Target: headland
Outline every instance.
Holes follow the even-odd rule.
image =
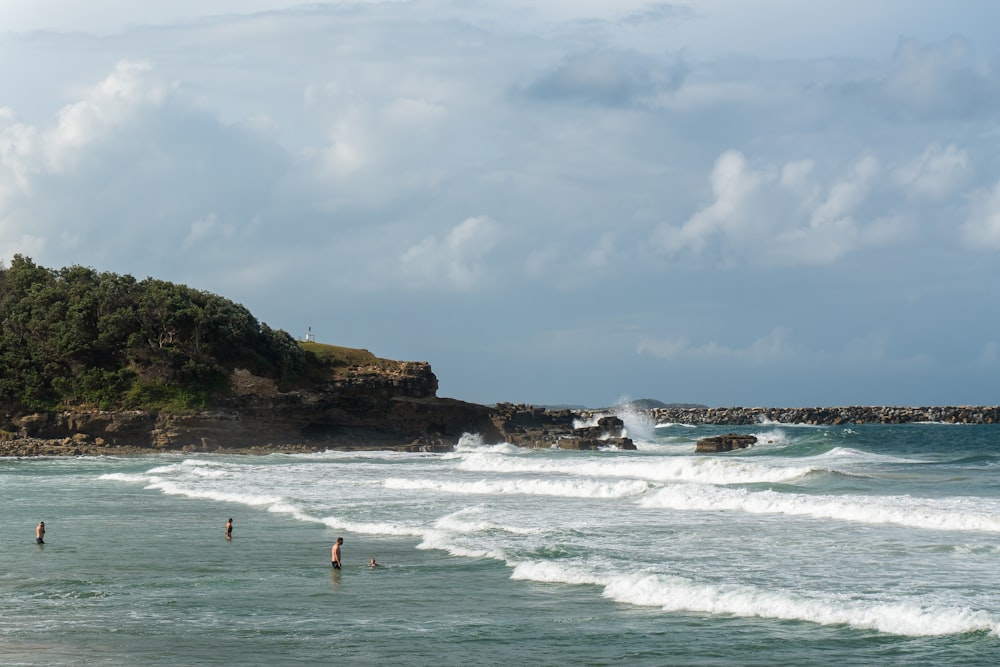
[[[621,417],[626,410],[641,412],[656,423],[745,425],[763,423],[833,424],[932,422],[1000,424],[1000,407],[712,408],[687,404],[665,405],[649,399],[616,409],[550,408],[508,403],[488,406],[437,396],[438,381],[427,362],[386,360],[364,350],[297,340],[260,322],[242,306],[217,295],[150,278],[141,280],[77,266],[54,270],[38,266],[29,259],[16,255],[10,267],[0,271],[0,456],[30,456],[128,454],[156,452],[300,452],[333,449],[389,449],[409,451],[450,451],[467,433],[479,436],[483,442],[582,450],[608,448],[635,449]]]

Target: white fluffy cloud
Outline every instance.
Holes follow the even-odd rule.
[[[904,240],[899,220],[872,209],[872,191],[884,181],[882,168],[873,156],[862,156],[833,179],[823,182],[815,173],[815,160],[797,160],[778,167],[752,167],[739,151],[727,151],[717,159],[710,177],[712,201],[680,225],[662,224],[654,237],[661,250],[668,258],[690,264],[707,261],[710,265],[726,267],[741,265],[800,265],[829,264],[852,252]]]
[[[440,286],[460,290],[472,290],[491,277],[484,261],[501,237],[499,226],[487,217],[481,216],[466,219],[449,230],[443,238],[431,236],[406,249],[400,258],[404,286],[415,287]]]
[[[152,69],[146,62],[120,62],[105,79],[89,90],[84,99],[66,106],[59,111],[57,125],[43,135],[45,168],[57,173],[72,169],[80,157],[92,144],[117,131],[136,118],[138,109],[143,107],[154,108],[162,105],[166,96],[164,86],[152,82],[144,76]]]

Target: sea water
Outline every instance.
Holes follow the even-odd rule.
[[[167,454],[135,457],[0,459],[0,665],[612,665],[997,665],[1000,652],[1000,427],[932,424],[819,427],[767,424],[733,427],[651,424],[640,415],[623,415],[639,451],[527,450],[466,437],[454,453],[337,452],[258,456]],[[758,436],[756,447],[726,454],[695,455],[697,438],[734,431]],[[330,568],[330,546],[343,535],[343,570]],[[34,544],[34,526],[46,521],[46,545]],[[234,518],[233,539],[225,540],[225,522]]]

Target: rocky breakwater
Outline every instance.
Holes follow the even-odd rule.
[[[282,392],[273,381],[237,369],[231,376],[232,393],[214,409],[179,413],[82,410],[10,415],[0,420],[0,455],[12,456],[134,453],[138,451],[320,451],[328,448],[351,449],[390,449],[420,451],[449,451],[464,433],[479,433],[492,442],[501,440],[488,407],[436,396],[437,381],[428,364],[420,362],[398,362],[378,369],[356,368],[314,383],[308,388]]]
[[[851,406],[846,407],[778,408],[757,407],[693,408],[654,408],[647,412],[657,423],[709,424],[716,425],[748,425],[769,422],[791,424],[829,425],[866,424],[897,424],[927,422],[972,424],[1000,424],[1000,406],[908,407],[876,406]]]
[[[556,448],[578,450],[593,450],[613,447],[624,450],[636,450],[633,441],[626,436],[624,424],[619,417],[608,415],[600,416],[593,420],[582,421],[579,415],[569,410],[552,410],[521,404],[502,403],[495,406],[491,412],[491,422],[504,441],[517,446],[539,448]]]

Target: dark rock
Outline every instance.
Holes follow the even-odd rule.
[[[619,417],[611,415],[582,414],[568,409],[552,410],[519,404],[503,403],[494,407],[491,416],[494,425],[504,441],[522,447],[586,450],[615,447],[626,450],[636,450],[633,441],[626,436],[624,424]],[[578,422],[590,421],[597,416],[597,423],[593,426],[577,426]]]
[[[746,448],[756,444],[757,440],[756,436],[730,433],[723,435],[707,437],[697,441],[695,449],[696,453],[708,453],[727,452],[736,449]]]
[[[596,450],[604,448],[616,447],[622,450],[636,450],[636,447],[631,439],[627,438],[614,438],[598,439],[585,437],[571,436],[564,436],[557,441],[556,446],[561,449],[574,450]]]
[[[31,450],[43,454],[98,453],[126,453],[128,447],[143,451],[244,451],[259,447],[270,449],[289,447],[298,451],[317,451],[329,448],[356,449],[413,449],[421,451],[449,451],[464,433],[480,433],[486,440],[497,441],[503,439],[492,423],[490,407],[435,396],[437,381],[428,364],[403,362],[388,372],[358,372],[319,384],[308,391],[279,392],[272,384],[241,371],[233,383],[241,389],[217,409],[174,414],[145,411],[113,411],[81,410],[6,416],[0,425],[6,441],[0,443],[0,455],[24,455]],[[57,440],[63,440],[73,448],[54,448]]]

